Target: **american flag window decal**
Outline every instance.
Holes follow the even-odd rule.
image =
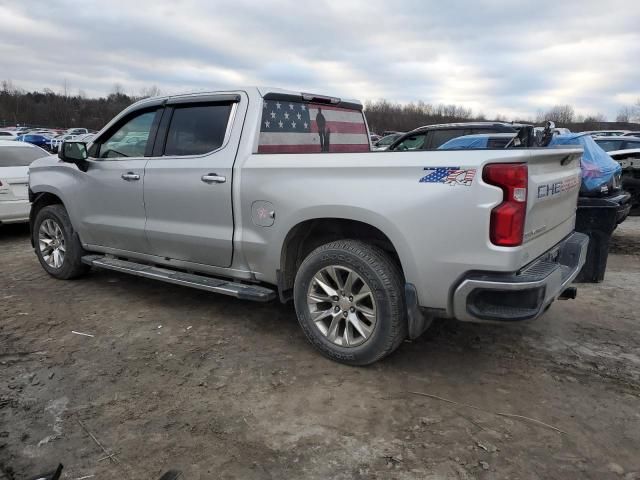
[[[329,105],[273,99],[263,100],[263,105],[258,149],[258,153],[281,153],[366,152],[370,150],[366,126],[362,112],[355,110]]]

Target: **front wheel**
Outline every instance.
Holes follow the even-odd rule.
[[[358,240],[339,240],[319,247],[310,253],[303,262],[297,273],[294,286],[294,302],[299,322],[308,340],[326,356],[334,360],[351,365],[365,365],[373,363],[394,351],[407,336],[406,310],[402,276],[396,263],[382,250]]]
[[[87,272],[89,268],[80,261],[85,252],[77,236],[74,231],[65,208],[60,204],[46,206],[39,210],[35,218],[33,229],[33,241],[38,259],[45,270],[54,277],[61,279],[71,279],[79,276]]]

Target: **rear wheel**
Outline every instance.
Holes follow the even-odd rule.
[[[307,256],[297,273],[294,288],[294,301],[300,325],[310,342],[329,358],[352,365],[365,365],[375,362],[395,350],[408,334],[402,276],[395,262],[382,250],[357,240],[340,240],[321,246]]]
[[[65,208],[60,204],[44,206],[37,214],[34,222],[33,237],[36,254],[43,268],[51,275],[60,279],[70,279],[80,276],[88,271],[89,267],[81,262],[81,258],[85,253],[77,236],[74,231]]]

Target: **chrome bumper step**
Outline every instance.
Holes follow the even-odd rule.
[[[264,302],[276,299],[276,292],[266,287],[239,283],[224,279],[182,272],[156,266],[99,255],[88,255],[81,258],[82,262],[93,267],[106,269],[130,274],[146,278],[158,280],[170,283],[231,296],[242,299]]]

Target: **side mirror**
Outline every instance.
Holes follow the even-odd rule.
[[[86,143],[78,141],[64,141],[59,149],[58,156],[63,162],[76,164],[80,170],[85,171],[87,166],[86,160],[88,157],[88,153]]]

